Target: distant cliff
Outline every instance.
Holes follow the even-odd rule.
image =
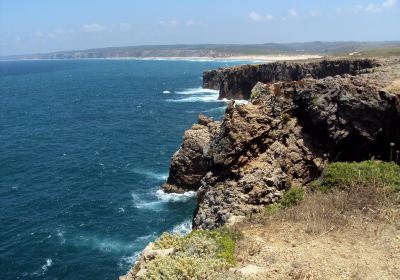
[[[326,77],[346,74],[355,75],[362,72],[362,71],[379,65],[376,61],[368,59],[357,59],[353,60],[345,59],[340,59],[336,60],[325,60],[314,62],[277,62],[268,64],[252,65],[248,65],[236,67],[224,68],[204,72],[203,77],[203,87],[220,91],[219,99],[244,99],[249,100],[252,88],[259,82],[266,83],[281,81],[298,81],[307,77],[316,79],[320,79]]]
[[[148,45],[138,46],[118,47],[98,48],[82,50],[62,51],[49,53],[35,54],[17,55],[0,57],[0,59],[80,59],[103,58],[123,58],[134,57],[138,58],[161,57],[199,57],[222,58],[245,55],[265,55],[288,54],[307,54],[330,55],[341,53],[346,53],[370,50],[379,50],[383,48],[400,48],[400,41],[390,41],[388,42],[316,42],[296,43],[278,44],[274,43],[258,44],[248,44],[244,45],[238,44],[209,44],[187,45]]]

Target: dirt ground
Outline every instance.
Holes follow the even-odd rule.
[[[328,197],[319,196],[310,202],[306,201],[282,215],[262,221],[263,218],[255,218],[250,222],[245,222],[236,226],[245,236],[239,241],[236,252],[239,263],[231,272],[237,275],[241,275],[246,279],[358,279],[367,280],[386,279],[395,280],[400,279],[400,208],[399,204],[379,205],[364,208],[360,211],[355,209],[346,209],[339,205],[339,201],[329,204]],[[324,211],[331,211],[327,215]]]

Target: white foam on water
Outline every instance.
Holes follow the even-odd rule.
[[[182,194],[170,193],[166,193],[162,190],[157,190],[156,192],[156,196],[161,200],[165,202],[185,202],[196,197],[197,195],[198,194],[194,191],[192,191],[186,192]]]
[[[59,230],[61,229],[56,229],[57,235],[58,239],[59,238],[61,245],[64,245],[66,241],[65,236],[64,238],[65,231]]]
[[[181,103],[185,103],[204,102],[225,102],[222,100],[218,100],[218,94],[208,94],[206,95],[198,95],[184,98],[180,99],[168,99],[167,102]]]
[[[135,242],[147,243],[153,240],[157,237],[157,235],[154,231],[154,233],[147,235],[141,236],[135,239]]]
[[[196,197],[197,193],[193,191],[186,192],[182,194],[170,193],[166,193],[162,190],[157,190],[154,194],[157,200],[146,200],[136,193],[132,192],[131,194],[133,202],[135,208],[139,209],[143,209],[155,211],[159,211],[163,209],[167,203],[186,202]]]
[[[198,94],[211,94],[216,95],[214,94],[219,94],[219,92],[218,90],[206,89],[199,87],[197,88],[190,88],[183,91],[175,91],[174,93],[182,95],[193,95]]]
[[[82,247],[88,247],[92,249],[97,250],[104,252],[109,252],[118,253],[125,252],[133,250],[133,243],[129,242],[125,242],[118,240],[110,238],[106,238],[97,236],[80,236],[74,240],[74,244],[77,246]]]
[[[205,89],[200,87],[198,88],[191,88],[181,91],[176,91],[173,93],[180,95],[187,95],[188,97],[177,99],[168,99],[167,102],[183,103],[198,102],[220,102],[227,103],[232,100],[225,99],[219,100],[218,101],[219,94],[219,90],[207,89]],[[246,104],[250,101],[247,100],[234,100],[236,105],[245,104]]]
[[[175,226],[174,227],[171,231],[171,232],[175,234],[186,235],[190,233],[192,229],[192,223],[191,219],[189,219]]]
[[[157,173],[149,170],[137,169],[130,170],[137,174],[142,175],[146,177],[151,179],[155,179],[160,181],[164,181],[167,180],[168,176],[168,173]]]
[[[163,91],[163,94],[170,94],[171,92],[167,90]]]
[[[137,194],[133,192],[131,194],[133,202],[134,207],[138,209],[142,209],[156,211],[160,211],[163,207],[164,202],[159,200],[149,201],[142,198]]]
[[[32,275],[37,276],[41,276],[45,274],[50,266],[52,266],[53,262],[52,259],[48,258],[50,259],[46,259],[46,263],[43,265],[42,265],[40,269],[32,273]]]
[[[121,257],[118,263],[118,266],[122,269],[128,271],[130,270],[132,266],[135,262],[139,256],[141,252],[142,251],[136,251],[138,252],[133,252],[135,253],[131,256],[125,256]]]

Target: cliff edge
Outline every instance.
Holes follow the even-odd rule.
[[[245,105],[236,105],[234,101],[229,103],[222,121],[215,121],[200,115],[199,122],[186,132],[182,146],[173,156],[168,181],[163,187],[166,192],[198,191],[198,206],[193,219],[193,228],[209,229],[224,225],[232,218],[259,212],[267,205],[278,201],[284,192],[294,186],[303,186],[319,176],[327,162],[340,161],[359,161],[374,158],[389,160],[391,143],[396,143],[400,137],[400,100],[399,89],[394,86],[400,72],[398,60],[382,63],[371,60],[338,60],[330,61],[324,60],[306,65],[305,70],[296,70],[295,73],[305,73],[316,65],[327,65],[323,69],[332,69],[330,65],[335,65],[333,69],[347,69],[351,73],[321,78],[308,77],[298,81],[283,81],[267,83],[259,82],[253,87],[249,103]],[[248,66],[244,66],[234,75],[239,76],[243,72],[247,73]],[[326,70],[322,76],[332,73],[337,74],[336,70]],[[281,63],[280,69],[287,67],[287,63]],[[247,74],[241,80],[249,79]],[[225,71],[231,73],[232,67]],[[264,70],[268,66],[260,66]]]

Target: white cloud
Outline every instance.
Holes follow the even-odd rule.
[[[105,30],[105,29],[102,25],[95,23],[91,23],[93,24],[86,24],[82,25],[82,31],[87,32],[100,32]]]
[[[382,3],[382,7],[387,8],[389,8],[395,6],[397,2],[397,0],[387,0]]]
[[[48,33],[47,34],[48,37],[53,39],[62,37],[63,36],[68,33],[72,33],[70,32],[68,32],[62,29],[56,29]]]
[[[314,17],[318,17],[322,16],[322,13],[317,9],[310,11],[310,16]]]
[[[174,19],[166,21],[160,21],[159,24],[160,25],[164,27],[171,28],[175,28],[179,26],[180,25],[178,21]]]
[[[274,17],[270,14],[263,15],[259,14],[256,12],[253,11],[249,13],[249,17],[253,20],[258,22],[262,22],[272,20],[273,18]]]
[[[385,9],[389,9],[395,6],[397,2],[397,0],[385,0],[385,1],[379,4],[375,3],[369,3],[366,5],[359,5],[355,7],[356,12],[375,13],[379,13],[385,10]]]
[[[120,31],[125,32],[130,31],[131,29],[131,25],[126,23],[119,23],[118,27]]]
[[[36,31],[34,34],[34,36],[40,38],[44,37],[44,34],[40,31]]]
[[[206,26],[203,22],[194,20],[192,19],[190,19],[186,21],[185,25],[189,27],[201,27]]]
[[[293,17],[297,17],[299,15],[296,9],[293,8],[288,11],[289,16]]]

